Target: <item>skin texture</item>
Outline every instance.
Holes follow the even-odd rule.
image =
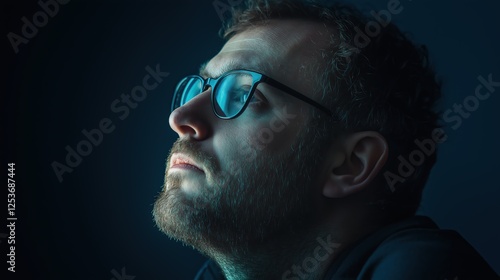
[[[302,274],[308,279],[320,279],[332,261],[344,247],[382,225],[380,214],[370,206],[373,201],[373,188],[370,183],[387,159],[387,145],[383,137],[372,131],[349,133],[333,129],[325,130],[318,121],[312,118],[312,111],[317,109],[266,84],[259,84],[256,97],[242,115],[233,120],[223,120],[215,117],[210,105],[210,88],[170,114],[169,125],[179,136],[168,158],[164,189],[155,203],[153,214],[158,227],[170,237],[189,244],[217,261],[228,279],[281,279],[284,274],[290,277]],[[326,47],[330,36],[335,36],[335,32],[318,23],[299,20],[272,20],[265,24],[251,28],[233,36],[215,57],[206,63],[200,74],[205,77],[217,77],[231,69],[247,69],[262,72],[317,101],[321,98],[313,79],[320,57],[319,50]],[[334,251],[323,254],[315,268],[305,272],[301,267],[305,258],[313,253],[318,244],[318,237],[336,243]],[[188,168],[170,168],[172,156],[176,153],[185,155],[193,161],[202,171]]]

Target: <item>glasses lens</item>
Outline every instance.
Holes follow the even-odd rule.
[[[231,118],[238,114],[243,108],[247,100],[248,100],[253,83],[253,77],[249,73],[241,72],[235,72],[221,78],[218,84],[214,90],[214,99],[215,110],[218,116],[224,118]]]
[[[174,110],[179,107],[182,106],[188,102],[202,92],[203,81],[198,77],[186,77],[178,84],[175,92],[172,110]]]

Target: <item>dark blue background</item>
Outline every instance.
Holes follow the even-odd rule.
[[[15,55],[5,35],[4,82],[7,94],[2,93],[2,145],[2,163],[16,161],[17,197],[17,270],[33,279],[113,279],[112,270],[121,271],[122,267],[137,279],[192,279],[205,258],[190,248],[171,241],[155,228],[151,213],[153,201],[162,186],[166,155],[177,136],[167,124],[173,87],[182,76],[197,72],[199,64],[215,55],[224,43],[216,34],[222,23],[211,1],[72,1],[59,8],[61,10]],[[431,216],[441,227],[456,229],[500,272],[500,227],[498,222],[500,186],[497,179],[499,151],[498,111],[500,87],[455,130],[447,127],[448,141],[440,145],[439,158],[426,188],[420,213]],[[500,81],[500,42],[498,34],[500,1],[443,1],[401,0],[404,10],[391,18],[416,41],[427,44],[436,68],[444,82],[444,98],[440,106],[443,111],[473,94],[480,74],[485,77],[491,73],[496,81]],[[65,163],[65,145],[74,147],[85,138],[80,131],[97,128],[102,118],[110,118],[116,127],[72,172],[64,175],[62,183],[58,182],[50,164],[54,161]],[[157,64],[170,75],[121,121],[109,106],[123,93],[129,94],[133,87],[142,83],[146,65],[153,67]],[[21,17],[31,18],[41,8],[34,2],[2,4],[5,32],[21,34]],[[386,9],[388,0],[359,1],[368,11]],[[6,252],[6,241],[0,244],[3,265]],[[0,232],[7,232],[3,225]]]

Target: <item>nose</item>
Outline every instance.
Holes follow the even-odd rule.
[[[211,134],[211,122],[215,116],[211,110],[210,99],[210,88],[209,88],[198,95],[182,106],[179,107],[172,112],[169,117],[169,126],[178,134],[180,138],[187,137],[200,141],[206,139]]]

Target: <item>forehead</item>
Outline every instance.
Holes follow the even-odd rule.
[[[309,65],[318,58],[320,49],[322,49],[328,40],[329,30],[320,23],[302,20],[270,20],[264,24],[253,27],[234,35],[223,47],[217,55],[201,67],[201,74],[205,76],[216,77],[230,70],[243,68],[260,72],[282,80],[289,75],[296,76],[300,70]]]

